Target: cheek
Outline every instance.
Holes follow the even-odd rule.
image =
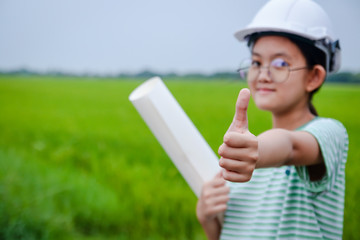
[[[282,106],[286,107],[298,105],[299,103],[303,102],[306,97],[306,92],[304,88],[301,83],[299,84],[294,84],[290,86],[285,86],[279,90],[279,100]]]
[[[297,78],[299,79],[291,79],[294,81],[290,81],[283,85],[281,89],[282,94],[286,97],[284,98],[289,98],[291,99],[293,97],[297,98],[304,95],[306,91],[305,86],[301,78]]]

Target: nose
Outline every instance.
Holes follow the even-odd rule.
[[[261,67],[259,70],[258,80],[260,81],[267,82],[271,81],[272,80],[271,77],[271,73],[269,67]]]

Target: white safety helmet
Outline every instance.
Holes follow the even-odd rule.
[[[311,0],[271,0],[261,8],[248,26],[241,30],[235,33],[235,37],[241,41],[249,41],[251,35],[258,33],[272,32],[282,34],[287,34],[299,37],[314,45],[317,48],[324,52],[326,56],[326,70],[330,73],[336,72],[340,67],[341,59],[339,41],[334,34],[331,22],[325,11],[316,3]]]

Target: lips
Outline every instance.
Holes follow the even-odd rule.
[[[275,92],[275,89],[264,87],[260,87],[255,90],[259,93],[268,93]]]

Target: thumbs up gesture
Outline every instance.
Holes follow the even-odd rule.
[[[250,97],[250,93],[249,89],[242,89],[239,94],[236,104],[236,109],[234,118],[229,128],[224,137],[223,143],[219,148],[218,152],[221,157],[219,163],[219,164],[223,169],[223,176],[225,180],[236,182],[246,182],[250,180],[258,159],[258,139],[256,136],[249,132],[248,128],[247,111]]]

